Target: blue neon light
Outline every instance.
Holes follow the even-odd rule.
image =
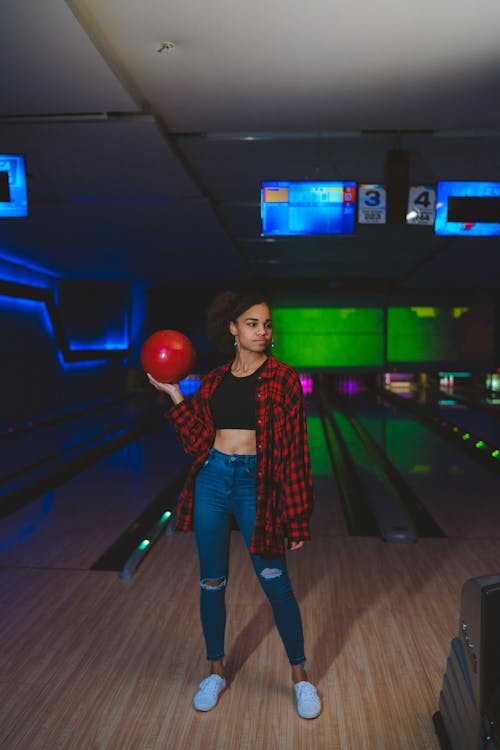
[[[37,300],[33,300],[0,295],[0,306],[7,308],[13,309],[22,313],[35,314],[39,316],[42,326],[51,339],[54,339],[54,331],[51,318],[47,310],[45,302]],[[63,369],[79,369],[90,368],[107,364],[108,360],[104,359],[89,359],[73,362],[69,362],[64,359],[63,353],[59,350],[58,353],[58,361]]]
[[[0,279],[4,281],[10,281],[15,283],[26,284],[46,289],[51,287],[52,281],[51,277],[56,277],[56,274],[29,263],[21,262],[2,250],[0,254]]]
[[[127,342],[123,339],[118,340],[108,337],[104,340],[100,341],[90,341],[80,342],[72,340],[69,344],[69,350],[72,352],[84,352],[90,350],[113,351],[120,351],[127,352],[128,348]]]
[[[51,278],[43,278],[54,274],[13,257],[3,251],[0,255],[0,281],[29,286],[38,289],[45,289],[52,298],[53,303],[57,306],[58,302],[58,290]],[[70,353],[101,352],[122,352],[127,356],[129,348],[129,313],[127,309],[122,331],[108,333],[103,339],[80,341],[73,339],[67,343],[67,349]],[[33,299],[29,297],[17,297],[14,292],[12,295],[2,295],[4,299],[12,300],[12,305],[17,305],[19,310],[25,305],[31,303],[42,305],[46,308],[47,304],[46,300]],[[52,323],[47,310],[47,321],[46,330],[54,334]],[[63,360],[64,365],[83,366],[81,361],[68,363]],[[100,362],[105,360],[98,359],[91,362]]]
[[[4,295],[0,295],[0,304],[4,307],[16,310],[20,312],[25,312],[32,314],[36,313],[40,315],[41,321],[44,329],[49,335],[53,336],[53,330],[51,320],[44,302],[42,301],[27,299],[12,297]]]
[[[500,236],[500,220],[496,222],[448,221],[448,203],[451,198],[500,198],[500,183],[488,182],[459,182],[450,181],[446,182],[438,182],[437,192],[435,222],[435,234],[446,236]]]
[[[0,154],[0,184],[4,190],[0,195],[0,218],[9,217],[26,217],[28,213],[28,204],[26,178],[24,156],[20,155]]]
[[[197,392],[199,389],[201,381],[201,377],[197,375],[191,375],[186,378],[180,381],[179,385],[181,392],[184,396],[189,396]]]

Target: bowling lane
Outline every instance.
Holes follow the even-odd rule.
[[[500,537],[500,510],[498,477],[469,458],[458,449],[391,404],[386,405],[367,393],[361,393],[350,398],[350,405],[358,417],[400,472],[425,507],[448,536],[467,539],[481,538],[488,539]]]
[[[180,447],[170,425],[165,424],[153,432],[129,445],[21,509],[0,521],[0,567],[10,566],[43,568],[88,569],[118,538],[186,464],[187,458]]]
[[[15,433],[11,436],[4,434],[1,441],[0,462],[0,485],[6,483],[28,468],[41,465],[64,451],[68,452],[84,446],[107,432],[148,418],[148,416],[158,412],[159,397],[148,395],[105,404],[100,409],[93,408],[64,420],[25,432]]]
[[[87,569],[108,549],[188,462],[189,458],[183,452],[170,424],[164,425],[115,453],[0,521],[0,567],[17,567]],[[320,417],[309,409],[308,428],[316,493],[331,498],[330,502],[321,504],[321,513],[317,512],[314,519],[315,535],[334,532],[342,535],[346,533],[345,522],[323,434]],[[99,428],[100,414],[94,413],[93,419],[88,415],[85,421],[90,435]],[[112,410],[114,416],[123,417],[123,409]]]
[[[482,411],[470,405],[455,399],[452,393],[448,394],[422,391],[404,393],[405,397],[424,405],[435,415],[443,419],[459,426],[489,443],[494,447],[500,447],[500,413]]]
[[[316,503],[312,519],[312,532],[314,539],[318,536],[344,536],[348,535],[347,525],[336,481],[332,473],[332,467],[325,439],[320,416],[312,405],[308,404],[307,429],[313,475]]]

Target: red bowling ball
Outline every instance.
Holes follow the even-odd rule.
[[[175,383],[180,381],[189,373],[195,362],[195,350],[189,339],[181,333],[175,330],[165,329],[152,334],[144,343],[141,352],[141,363],[145,371],[150,374],[158,381],[164,383]]]

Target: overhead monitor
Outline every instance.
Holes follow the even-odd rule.
[[[500,236],[500,183],[490,182],[467,181],[453,182],[438,182],[435,225],[435,233],[439,235],[470,236]]]
[[[356,182],[269,181],[262,183],[261,200],[262,234],[267,235],[292,236],[345,234],[354,233],[356,207]]]
[[[25,217],[28,213],[28,207],[26,178],[24,158],[22,155],[4,154],[0,154],[0,218],[9,217]]]

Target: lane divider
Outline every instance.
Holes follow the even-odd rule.
[[[154,543],[159,538],[161,534],[165,532],[166,526],[174,513],[170,510],[166,510],[161,516],[155,524],[149,531],[146,538],[143,538],[130,555],[124,565],[120,573],[120,578],[124,580],[128,580],[132,578],[137,568]]]

